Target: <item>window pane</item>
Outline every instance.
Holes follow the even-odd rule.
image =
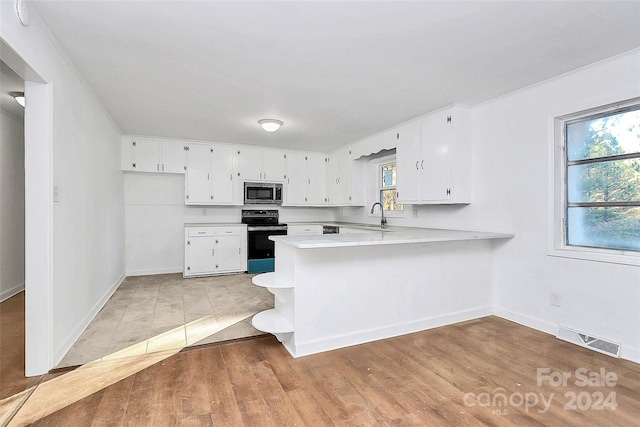
[[[640,201],[640,159],[626,159],[628,160],[605,161],[589,164],[569,166],[567,172],[568,203],[583,202],[608,202],[631,201]]]
[[[569,161],[640,152],[640,110],[634,110],[606,117],[566,124],[567,147],[567,157]]]
[[[381,198],[381,202],[383,206],[386,211],[403,211],[403,205],[397,204],[396,199],[397,193],[395,189],[387,190],[381,190],[380,194]]]
[[[613,207],[609,208],[568,208],[568,223],[567,244],[571,245],[617,249],[640,251],[640,207]]]
[[[381,188],[391,187],[395,187],[396,183],[396,164],[386,165],[381,167],[382,173],[382,181]]]

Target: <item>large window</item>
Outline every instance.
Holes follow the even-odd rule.
[[[380,201],[385,211],[403,211],[403,205],[397,203],[396,176],[396,162],[391,163],[387,163],[379,165],[379,187]]]
[[[600,111],[591,111],[561,120],[564,186],[562,221],[564,245],[568,246],[620,251],[640,251],[640,103],[607,108]]]

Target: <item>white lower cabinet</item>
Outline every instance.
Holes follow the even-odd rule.
[[[319,235],[323,234],[323,226],[320,224],[299,224],[293,225],[289,224],[287,228],[287,235]]]
[[[247,271],[247,231],[245,225],[232,226],[222,225],[199,226],[185,226],[184,263],[183,277],[202,276]]]

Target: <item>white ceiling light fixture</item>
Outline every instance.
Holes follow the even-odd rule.
[[[258,122],[266,132],[274,132],[278,130],[283,124],[283,122],[279,120],[275,119],[263,119],[258,121]]]
[[[23,107],[25,107],[25,99],[24,92],[10,92],[10,95]]]

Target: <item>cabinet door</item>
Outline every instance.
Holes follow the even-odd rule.
[[[211,273],[215,271],[215,263],[214,259],[216,255],[216,236],[204,236],[202,237],[191,237],[186,240],[185,255],[186,269],[187,275],[195,275]]]
[[[326,173],[327,178],[326,181],[326,190],[329,205],[342,205],[339,181],[340,175],[340,151],[335,151],[328,158]]]
[[[132,141],[133,147],[133,159],[134,165],[133,170],[141,172],[160,172],[161,166],[161,154],[160,141],[149,139],[136,139]]]
[[[421,161],[421,124],[417,120],[401,127],[396,131],[397,143],[396,153],[397,171],[397,189],[399,202],[406,202],[419,201],[420,197]]]
[[[212,148],[209,146],[192,144],[188,146],[187,157],[187,168],[185,174],[185,204],[190,205],[211,204],[211,152]]]
[[[162,163],[161,164],[161,172],[170,173],[185,173],[184,169],[185,167],[185,144],[173,141],[162,141],[161,146]]]
[[[284,181],[284,177],[286,173],[286,165],[285,152],[278,150],[265,149],[262,156],[263,164],[263,168],[262,179],[267,181],[280,182]]]
[[[227,147],[214,147],[212,157],[212,179],[211,183],[212,199],[213,203],[218,204],[229,204],[233,202],[233,161],[234,149]]]
[[[443,111],[427,116],[422,123],[421,130],[421,153],[420,170],[421,174],[420,185],[420,197],[422,201],[446,201],[449,197],[449,163],[450,155],[449,151],[450,137],[450,125],[447,120],[448,116],[448,111]]]
[[[237,151],[238,159],[238,175],[239,179],[247,181],[259,181],[263,179],[263,172],[262,167],[263,163],[262,154],[262,150],[248,147],[246,148],[242,148]]]
[[[471,188],[472,184],[471,167],[471,148],[470,112],[468,108],[456,106],[451,109],[450,137],[449,152],[449,187],[450,189],[449,202],[460,203],[471,203]]]
[[[339,163],[338,172],[339,170],[338,181],[338,203],[342,205],[348,205],[352,204],[352,169],[351,150],[348,148],[342,150],[338,159]]]
[[[286,166],[287,164],[286,197],[287,205],[303,205],[307,204],[307,181],[306,164],[307,156],[302,153],[287,153]]]
[[[326,156],[321,153],[309,153],[307,156],[307,203],[315,206],[327,204],[326,187]]]
[[[132,140],[122,138],[121,143],[121,169],[124,171],[131,171],[135,170],[134,165],[135,164],[134,157],[134,148]]]
[[[242,236],[235,234],[237,235],[222,235],[216,236],[216,257],[215,262],[217,271],[243,271],[243,258],[246,258],[246,254],[242,254]]]

